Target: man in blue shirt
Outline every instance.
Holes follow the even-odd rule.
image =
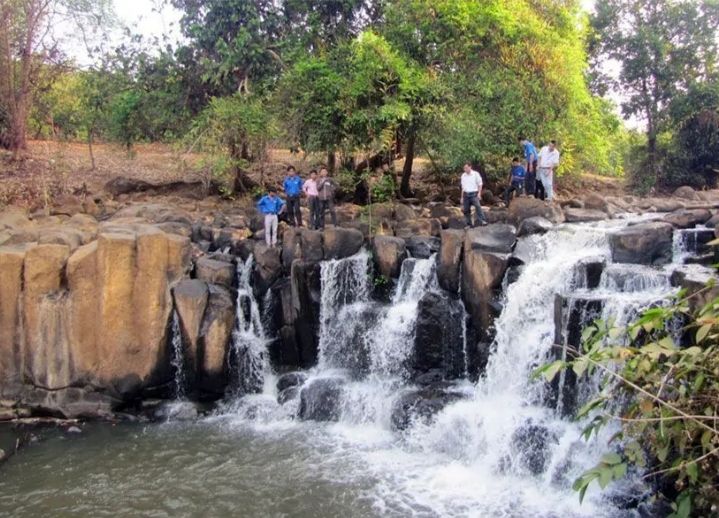
[[[266,195],[261,198],[257,205],[258,209],[264,216],[265,239],[268,246],[275,246],[277,242],[278,215],[284,210],[285,203],[277,194],[276,188],[270,187]]]
[[[283,188],[287,198],[287,206],[289,223],[293,226],[301,227],[302,225],[300,206],[300,198],[302,191],[303,181],[296,173],[294,166],[288,166],[287,171],[288,175],[283,182]]]
[[[524,192],[524,188],[526,173],[525,169],[520,162],[520,158],[516,157],[512,161],[509,180],[509,185],[504,192],[504,197],[505,205],[509,207],[510,200],[515,191],[519,196]]]
[[[538,154],[535,146],[529,139],[519,137],[519,141],[522,146],[525,162],[524,164],[526,172],[525,183],[525,190],[527,195],[535,195],[537,185],[536,174],[537,170]]]

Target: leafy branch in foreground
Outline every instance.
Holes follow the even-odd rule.
[[[598,320],[583,331],[581,352],[567,346],[569,361],[559,360],[540,367],[534,374],[550,381],[564,369],[572,369],[578,378],[600,376],[601,389],[597,397],[588,402],[578,411],[577,418],[589,420],[583,434],[586,440],[610,423],[619,423],[619,431],[609,439],[615,450],[603,457],[598,465],[581,475],[573,484],[582,500],[590,484],[596,480],[601,488],[625,476],[630,467],[637,468],[655,489],[655,496],[671,503],[673,517],[716,515],[719,505],[719,338],[719,298],[714,298],[699,309],[692,309],[691,298],[706,294],[713,287],[709,284],[705,289],[689,297],[680,296],[670,306],[649,308],[634,322],[624,327]],[[690,337],[691,346],[682,348],[677,344],[677,336]]]

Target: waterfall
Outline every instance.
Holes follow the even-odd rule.
[[[173,309],[171,327],[171,345],[172,349],[171,364],[174,375],[174,395],[176,400],[182,400],[186,397],[185,390],[186,383],[184,369],[184,353],[181,333],[179,316],[176,310]]]
[[[243,262],[238,260],[237,267],[237,293],[235,326],[232,336],[231,357],[234,374],[234,381],[232,390],[236,396],[260,392],[271,370],[267,347],[267,343],[259,305],[254,295],[251,285],[251,275],[254,263],[252,254]]]

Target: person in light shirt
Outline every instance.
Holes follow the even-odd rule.
[[[463,167],[464,171],[461,177],[461,182],[463,209],[466,221],[466,228],[473,227],[479,225],[488,225],[481,206],[480,199],[483,182],[481,175],[474,169],[468,161]],[[476,224],[472,225],[471,214],[471,208],[475,207],[476,219]]]
[[[552,140],[549,144],[541,148],[539,154],[537,171],[538,177],[544,187],[546,198],[550,203],[553,199],[553,182],[554,170],[558,167],[560,159],[560,154],[556,147],[556,141]]]
[[[308,200],[308,204],[310,212],[310,229],[314,230],[319,228],[320,208],[319,195],[317,181],[317,172],[314,170],[310,170],[310,178],[304,182],[302,189]]]

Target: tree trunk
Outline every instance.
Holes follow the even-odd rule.
[[[336,167],[336,152],[333,150],[328,152],[327,157],[327,165],[328,171],[332,174],[334,174]]]
[[[415,132],[411,131],[408,136],[406,143],[405,161],[404,163],[400,188],[401,195],[406,198],[412,197],[412,194],[410,186],[410,181],[412,173],[413,162],[415,154],[416,136]]]
[[[94,155],[93,146],[93,132],[92,130],[88,132],[88,143],[89,153],[91,161],[91,170],[94,171],[96,167],[95,159]]]

